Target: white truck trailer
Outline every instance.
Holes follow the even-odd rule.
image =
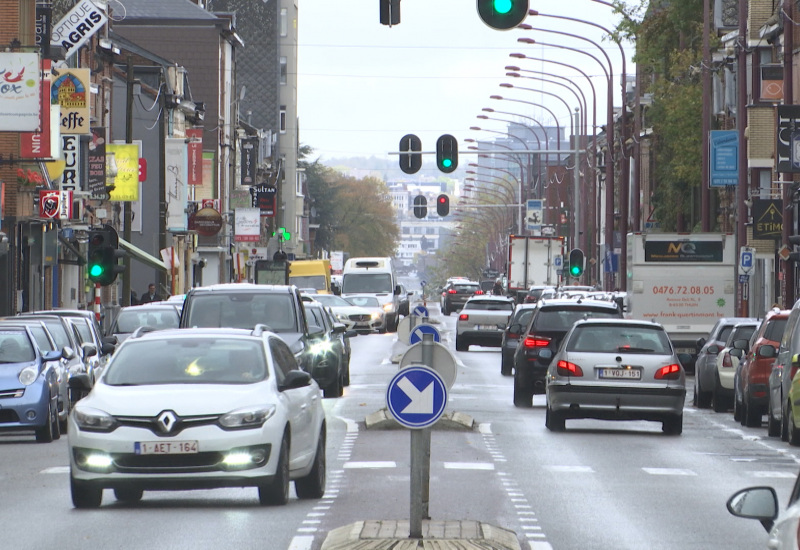
[[[564,237],[529,236],[509,235],[508,248],[507,281],[507,293],[519,302],[523,300],[529,288],[533,285],[548,285],[557,286],[559,282],[558,270],[562,267],[556,263],[563,261],[564,249]]]
[[[738,253],[736,249],[734,235],[719,233],[632,233],[627,235],[627,282],[628,310],[626,316],[637,319],[653,319],[665,327],[677,351],[696,355],[696,339],[706,337],[719,317],[734,317]]]

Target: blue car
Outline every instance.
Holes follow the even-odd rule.
[[[0,431],[35,431],[36,441],[45,443],[61,437],[58,413],[59,381],[57,366],[62,354],[60,350],[41,352],[30,326],[5,324],[0,329]]]

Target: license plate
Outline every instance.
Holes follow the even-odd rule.
[[[494,331],[498,330],[497,326],[495,325],[477,325],[476,328],[478,330]]]
[[[641,370],[637,369],[609,368],[604,368],[599,370],[599,377],[605,379],[641,379]]]
[[[134,442],[134,453],[138,455],[156,455],[179,454],[193,454],[198,453],[198,441],[170,441],[168,442],[154,441],[152,442]]]

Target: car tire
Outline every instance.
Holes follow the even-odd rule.
[[[509,361],[501,358],[501,376],[511,376],[513,373],[513,364]]]
[[[693,402],[697,408],[706,409],[711,407],[712,399],[712,392],[703,391],[700,387],[699,381],[697,379],[697,375],[695,375],[695,386],[694,397]]]
[[[118,488],[114,489],[115,498],[119,501],[127,503],[133,503],[141,501],[143,494],[143,489],[132,488]]]
[[[449,316],[451,312],[446,306],[443,306],[442,309],[442,314],[446,316]]]
[[[521,377],[515,375],[514,379],[513,402],[516,407],[528,408],[532,408],[533,391],[522,383]]]
[[[554,432],[561,432],[565,431],[566,427],[565,422],[565,417],[564,413],[560,412],[553,411],[548,405],[546,409],[546,413],[545,424],[547,429]]]
[[[800,428],[797,427],[794,420],[793,408],[790,403],[789,409],[788,420],[788,441],[790,445],[795,446],[800,446]]]
[[[768,406],[767,416],[768,416],[767,430],[768,436],[775,437],[780,436],[781,432],[781,423],[779,419],[775,418],[772,414],[772,410],[771,406]]]
[[[726,412],[728,409],[728,400],[722,395],[721,390],[721,385],[718,375],[715,378],[715,383],[714,387],[712,391],[712,404],[714,412]]]
[[[343,396],[343,376],[341,373],[337,373],[337,377],[333,382],[323,389],[323,398],[337,398]]]
[[[456,351],[464,352],[468,352],[469,348],[469,342],[465,339],[457,336],[455,345]]]
[[[92,486],[84,482],[82,482],[70,477],[70,482],[71,496],[74,507],[80,509],[99,508],[102,502],[102,488]]]
[[[744,406],[742,402],[738,397],[737,384],[735,380],[734,385],[733,412],[733,416],[734,420],[740,422],[741,425],[744,425]]]
[[[782,413],[781,420],[781,431],[780,435],[782,440],[788,442],[789,438],[789,429],[788,410],[789,404],[787,402],[780,412]]]
[[[289,496],[290,477],[289,470],[289,438],[284,435],[278,453],[278,462],[275,474],[271,483],[258,487],[259,499],[261,505],[284,505],[288,502]]]
[[[683,421],[683,414],[678,414],[664,419],[662,422],[662,431],[667,435],[679,435],[682,433]]]
[[[316,451],[312,468],[308,475],[302,478],[295,480],[295,490],[299,499],[319,499],[324,495],[326,482],[326,431],[324,425],[320,432]]]
[[[348,359],[345,369],[344,375],[343,386],[348,387],[350,384],[350,374],[349,361]]]
[[[47,410],[47,420],[44,426],[35,430],[35,438],[38,443],[49,443],[60,437],[59,424],[58,418],[56,414],[54,414],[52,404],[50,403]]]

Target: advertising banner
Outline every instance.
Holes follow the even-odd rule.
[[[777,105],[777,125],[776,146],[777,164],[776,171],[785,173],[800,172],[800,105]]]
[[[724,244],[722,240],[699,241],[644,241],[644,252],[645,262],[706,262],[721,263],[723,259]]]
[[[710,132],[709,142],[710,156],[709,168],[710,172],[709,187],[721,187],[738,185],[739,180],[738,159],[739,142],[737,130],[716,130]]]
[[[235,242],[256,242],[260,240],[260,210],[257,208],[235,208]]]
[[[188,172],[188,155],[185,140],[181,138],[167,138],[165,146],[166,186],[166,226],[169,231],[186,231],[188,227],[188,219],[186,211],[188,200],[188,186],[187,182]]]
[[[39,55],[35,53],[13,52],[0,52],[0,85],[0,127],[2,131],[17,132],[34,132],[40,129],[41,92]]]
[[[114,201],[139,201],[139,145],[135,144],[114,143],[106,145],[106,155],[114,154],[114,158],[117,169],[117,174],[114,183],[114,190],[109,193],[109,200]]]
[[[68,220],[72,218],[73,200],[73,193],[70,191],[46,190],[39,190],[39,217],[43,218],[56,220],[60,219],[64,220]]]
[[[41,66],[42,72],[41,85],[40,126],[38,131],[34,132],[24,132],[20,134],[20,154],[22,158],[52,159],[55,153],[51,147],[51,105],[49,100],[50,96],[51,83],[50,74],[51,60],[47,59],[41,59]]]
[[[80,178],[80,171],[81,143],[80,136],[69,134],[63,134],[61,140],[62,159],[64,163],[63,171],[61,176],[60,185],[61,190],[68,191],[82,190]]]
[[[758,239],[773,239],[777,240],[782,238],[783,219],[782,208],[782,200],[771,200],[754,198],[751,211],[753,222],[753,238]]]
[[[60,127],[62,133],[77,134],[88,134],[90,130],[89,101],[90,69],[58,69],[58,75],[52,83],[50,93],[51,104],[58,104],[61,109],[61,120]]]
[[[246,186],[254,185],[256,180],[256,171],[258,147],[259,142],[258,138],[247,138],[241,140],[241,185]]]
[[[91,140],[88,147],[88,175],[87,179],[88,185],[88,189],[93,196],[105,195],[106,191],[106,160],[105,127],[91,127]]]
[[[268,217],[275,217],[275,208],[277,193],[277,187],[261,184],[250,188],[250,192],[252,197],[252,206],[257,208],[261,211],[261,216]]]
[[[203,181],[203,141],[202,143],[203,132],[203,128],[193,128],[185,130],[189,140],[188,147],[188,185],[202,185]]]
[[[50,39],[51,45],[63,47],[66,59],[77,52],[79,48],[101,28],[107,20],[106,14],[89,0],[78,0],[74,7],[57,23],[53,27]]]

